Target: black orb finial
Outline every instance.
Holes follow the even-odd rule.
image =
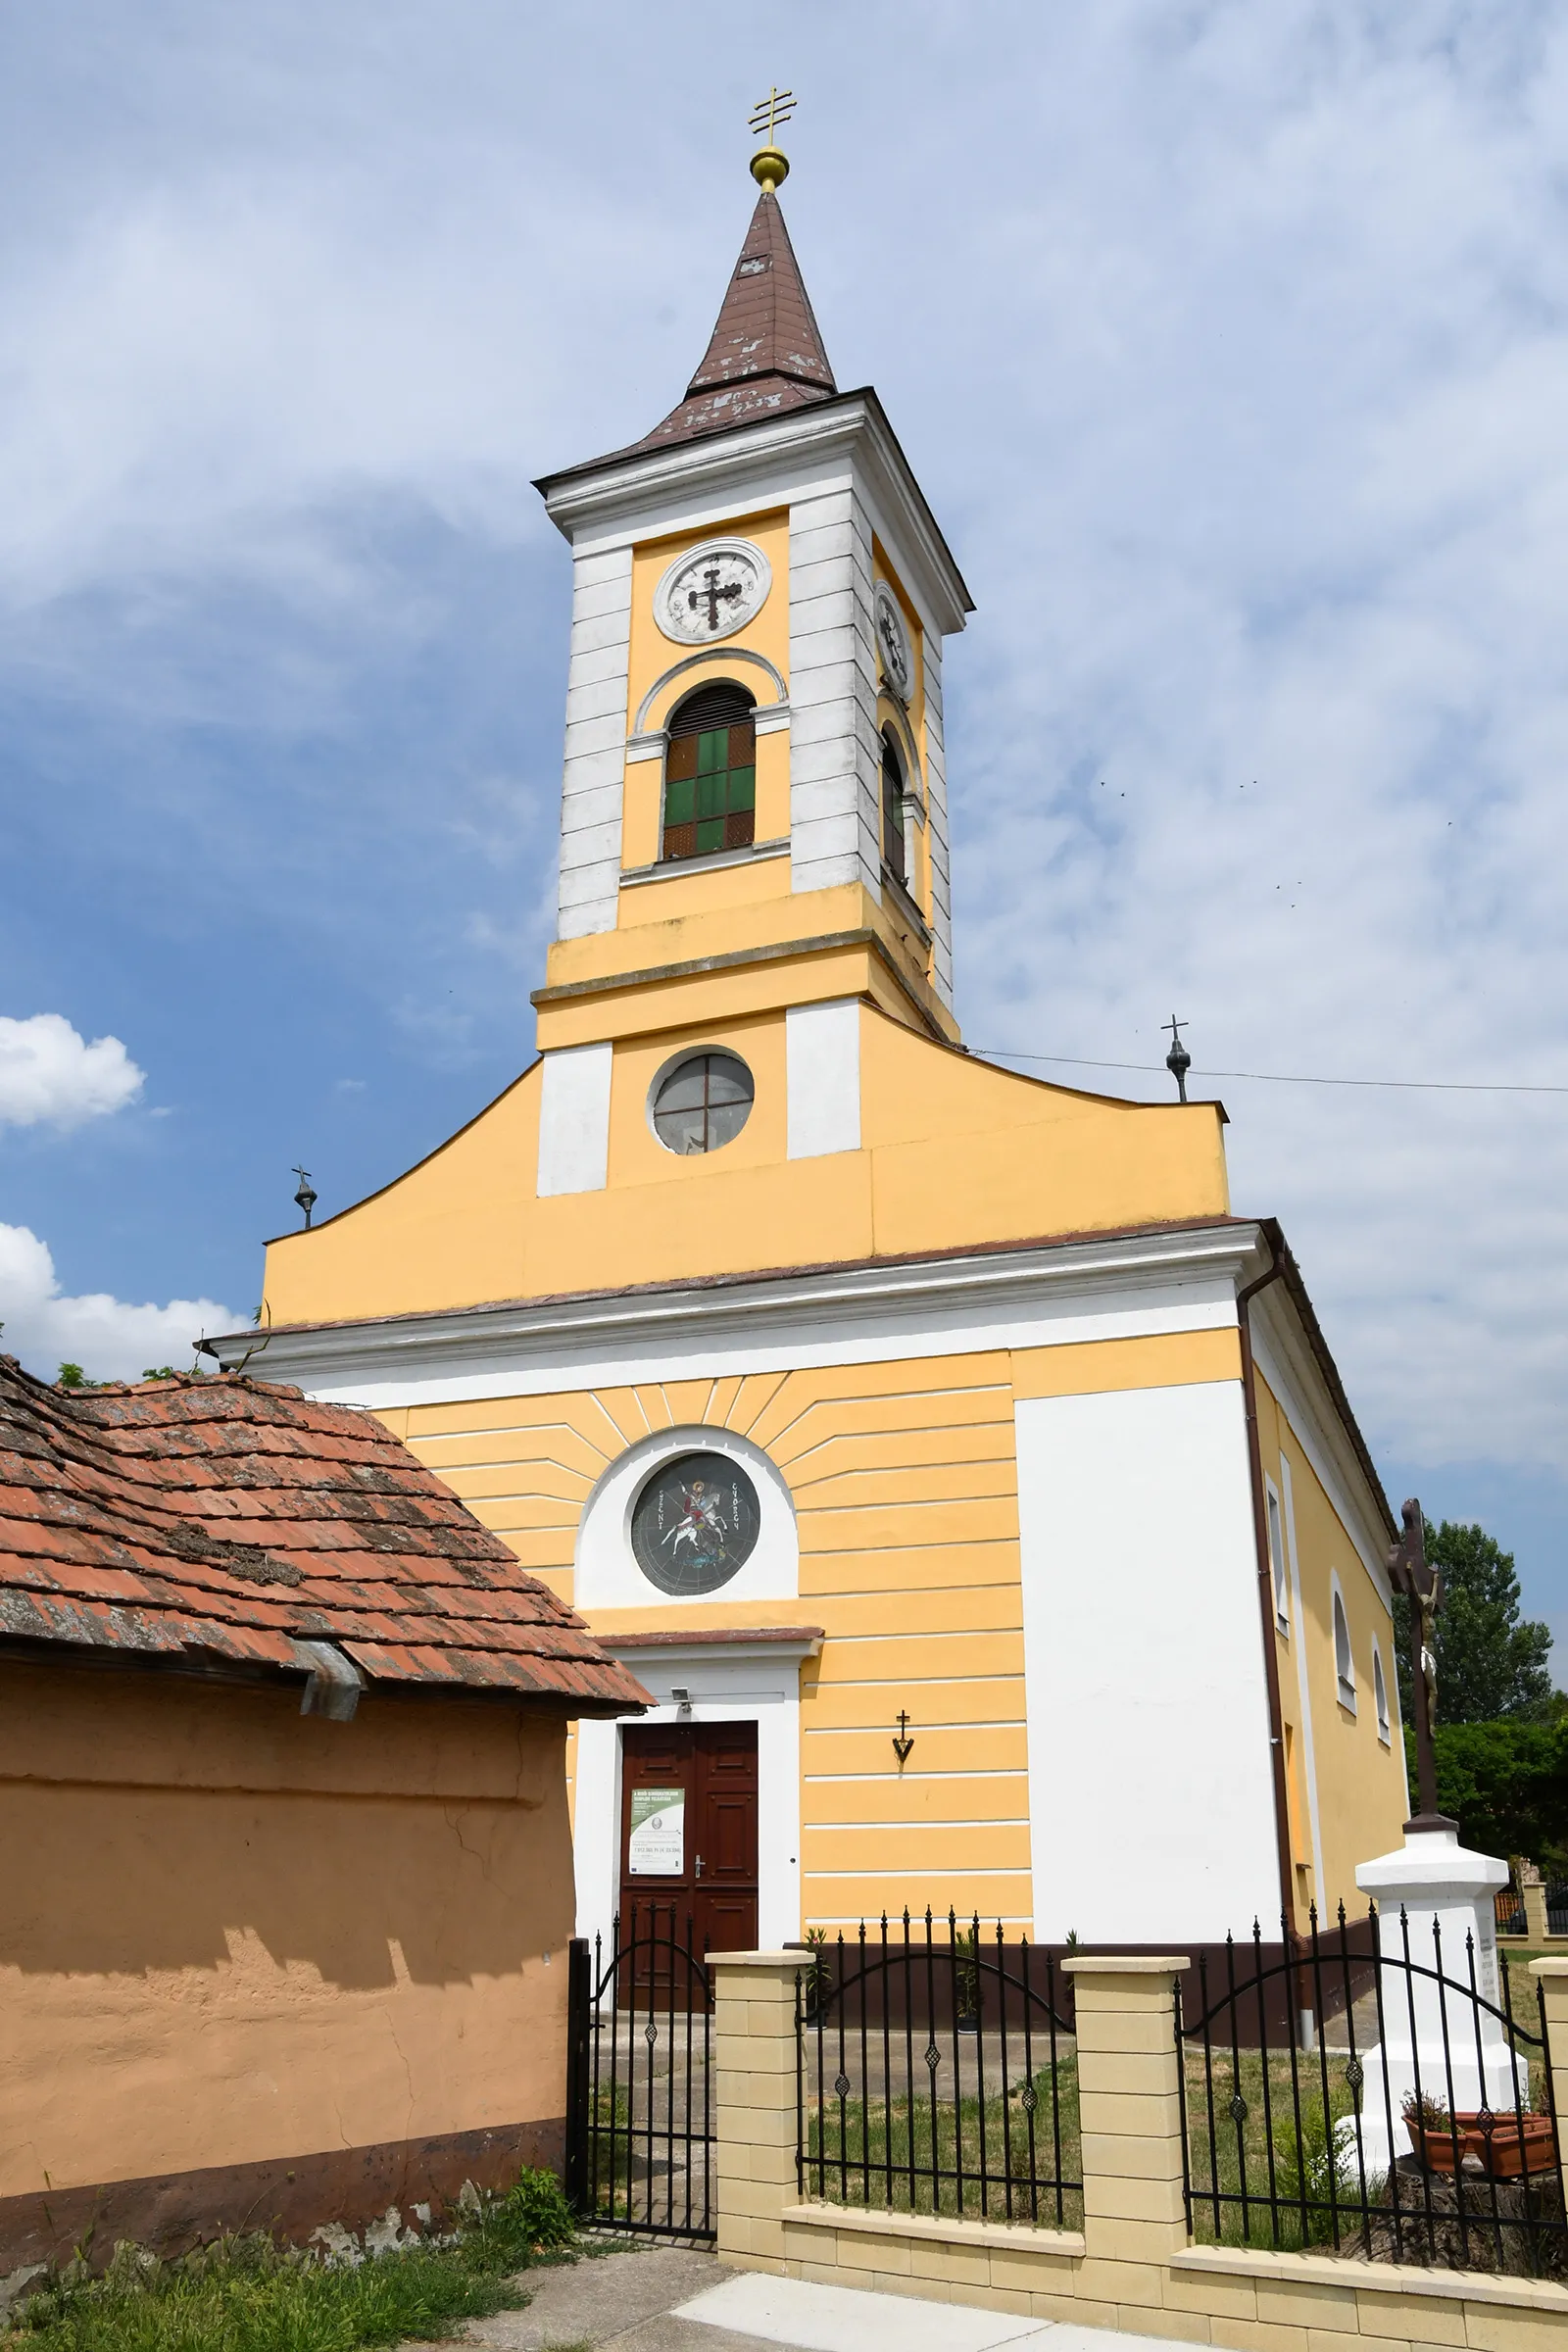
[[[304,1226],[308,1231],[311,1227],[312,1213],[318,1195],[311,1187],[310,1172],[299,1165],[291,1170],[301,1179],[294,1198],[303,1214]]]
[[[1193,1059],[1182,1042],[1180,1032],[1188,1024],[1172,1016],[1168,1023],[1161,1026],[1170,1028],[1173,1044],[1165,1058],[1167,1067],[1176,1080],[1180,1102],[1187,1103],[1186,1078]]]

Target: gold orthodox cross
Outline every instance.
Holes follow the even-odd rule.
[[[773,143],[777,127],[788,120],[795,108],[794,94],[790,90],[780,91],[774,86],[763,101],[760,101],[753,112],[749,124],[752,134],[760,136],[768,146]]]

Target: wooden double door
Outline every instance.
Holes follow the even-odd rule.
[[[661,1937],[673,1911],[677,1941],[684,1942],[687,1916],[692,1921],[693,1952],[756,1949],[758,1923],[758,1727],[752,1722],[628,1727],[623,1728],[620,1907],[623,1923],[658,1906]]]

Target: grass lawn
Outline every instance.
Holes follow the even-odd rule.
[[[279,2248],[267,2236],[222,2240],[167,2263],[129,2246],[120,2247],[104,2275],[94,2278],[81,2258],[22,2302],[0,2338],[2,2352],[351,2352],[360,2345],[389,2346],[406,2339],[444,2340],[462,2321],[527,2304],[515,2274],[570,2245],[575,2226],[556,2179],[547,2173],[524,2173],[513,2189],[463,2218],[452,2242],[378,2254],[354,2267],[329,2261],[313,2251]]]
[[[879,2101],[830,2097],[808,2109],[807,2194],[830,2202],[906,2213],[1036,2222],[1045,2228],[1082,2228],[1082,2172],[1076,2051],[1071,2050],[1004,2099],[999,2091],[987,2094],[983,2114],[978,2096],[932,2101],[918,2093]],[[1053,2117],[1054,2078],[1057,2105]]]

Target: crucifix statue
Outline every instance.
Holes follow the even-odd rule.
[[[1458,1826],[1439,1812],[1433,1732],[1436,1713],[1437,1678],[1433,1643],[1435,1615],[1443,1596],[1442,1572],[1425,1558],[1423,1514],[1418,1500],[1410,1497],[1402,1505],[1403,1536],[1387,1553],[1387,1567],[1396,1590],[1407,1599],[1410,1609],[1410,1638],[1419,1810],[1405,1828],[1423,1830],[1449,1829]]]

